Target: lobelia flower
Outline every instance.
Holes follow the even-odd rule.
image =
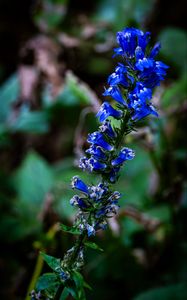
[[[97,171],[101,171],[105,169],[106,169],[107,165],[105,163],[101,163],[100,161],[96,159],[92,156],[91,157],[91,158],[84,157],[80,159],[80,162],[79,167],[83,169],[88,171],[89,172]]]
[[[87,141],[90,145],[86,151],[86,155],[80,159],[79,167],[90,173],[96,173],[100,175],[100,182],[95,185],[88,185],[81,180],[78,176],[74,176],[72,180],[72,188],[78,190],[82,196],[74,195],[70,201],[70,205],[78,207],[78,213],[75,220],[74,227],[79,230],[80,236],[75,246],[68,250],[60,264],[60,270],[59,276],[64,284],[68,279],[75,280],[71,277],[72,271],[79,271],[84,263],[84,250],[86,237],[94,236],[98,230],[105,230],[107,225],[107,219],[113,217],[117,212],[119,208],[118,201],[122,195],[117,191],[113,191],[112,186],[118,179],[120,169],[125,162],[134,158],[135,154],[133,150],[127,147],[122,147],[123,136],[131,132],[139,120],[151,114],[158,116],[156,109],[151,102],[153,88],[159,85],[162,80],[164,80],[168,66],[160,61],[154,60],[160,49],[160,43],[156,43],[153,48],[149,48],[150,33],[134,28],[127,28],[117,33],[117,40],[119,47],[114,50],[114,56],[121,56],[123,63],[118,63],[114,71],[108,78],[108,86],[102,95],[111,97],[116,105],[114,107],[105,101],[101,106],[96,116],[100,123],[99,130],[88,135]],[[33,292],[31,296],[33,300],[39,299],[40,294]],[[118,124],[116,128],[114,124]]]
[[[110,86],[108,89],[107,88],[103,94],[105,96],[109,96],[111,97],[119,103],[125,106],[127,105],[125,100],[124,99],[120,90],[119,87],[115,86]]]
[[[106,142],[102,133],[98,131],[99,132],[95,132],[91,134],[89,134],[87,139],[88,143],[89,143],[99,146],[104,149],[110,151],[111,151],[115,148],[113,146]]]
[[[108,186],[103,184],[104,183],[100,183],[96,186],[94,186],[90,187],[89,191],[89,195],[90,199],[91,199],[95,202],[99,202],[102,198],[102,197],[106,195],[108,191]]]
[[[155,56],[157,56],[161,47],[161,43],[159,42],[157,42],[154,46],[150,53],[149,58],[155,58]]]
[[[107,159],[107,155],[105,151],[103,151],[103,150],[100,146],[92,145],[85,151],[85,152],[91,155],[95,158],[99,160],[105,160]]]
[[[121,110],[117,110],[112,107],[108,102],[104,102],[101,106],[100,109],[97,114],[96,117],[98,117],[99,121],[101,122],[105,121],[108,117],[113,117],[118,119],[122,117],[123,114]]]
[[[135,121],[133,120],[140,121],[138,120],[142,119],[151,114],[157,117],[158,117],[158,114],[156,110],[152,104],[146,105],[146,104],[139,107],[137,107],[137,108],[132,116],[132,120]]]
[[[117,42],[119,43],[120,47],[119,49],[114,52],[121,53],[126,57],[131,58],[133,58],[135,54],[135,50],[137,46],[140,46],[145,53],[145,49],[149,41],[150,37],[150,33],[148,32],[144,33],[141,30],[133,28],[127,28],[121,32],[118,32],[117,35]]]
[[[128,82],[124,74],[125,72],[126,74],[126,70],[124,66],[118,65],[118,67],[114,70],[116,71],[112,73],[108,78],[108,79],[107,83],[111,86],[115,86],[119,84],[123,86],[123,87],[127,87],[128,86]]]
[[[117,158],[116,158],[111,162],[112,166],[118,166],[122,164],[123,164],[124,161],[128,160],[132,160],[134,158],[135,154],[133,150],[129,148],[125,147],[123,148],[122,148]]]
[[[159,82],[164,79],[168,66],[161,62],[154,60],[160,49],[160,43],[156,43],[152,49],[147,47],[150,40],[150,33],[133,28],[127,28],[122,31],[117,33],[117,41],[120,47],[114,50],[115,55],[121,55],[124,59],[124,63],[119,63],[112,74],[108,78],[108,86],[102,95],[109,96],[119,105],[117,109],[112,106],[106,101],[102,104],[96,116],[101,124],[98,131],[89,134],[87,140],[91,145],[86,151],[87,156],[80,158],[80,168],[91,173],[96,172],[103,176],[104,180],[100,185],[92,186],[87,186],[80,181],[76,181],[75,187],[82,192],[87,194],[89,201],[75,195],[71,200],[71,204],[78,206],[81,211],[88,210],[91,204],[94,209],[93,214],[98,221],[91,224],[87,221],[86,215],[82,220],[84,224],[82,228],[86,229],[89,236],[95,233],[98,228],[102,228],[101,224],[105,224],[106,219],[116,213],[118,208],[118,200],[120,196],[118,192],[113,193],[109,192],[108,183],[115,183],[118,178],[121,167],[125,161],[133,159],[135,155],[132,149],[124,147],[119,151],[115,147],[119,137],[120,129],[113,128],[110,118],[123,120],[123,116],[128,116],[129,126],[133,121],[133,126],[141,119],[151,114],[157,116],[159,115],[151,102],[153,88],[161,83]]]
[[[92,226],[88,224],[87,223],[86,227],[88,235],[89,238],[91,235],[95,235],[95,230],[94,226]]]
[[[117,136],[115,131],[113,129],[111,125],[110,121],[106,120],[99,128],[101,132],[108,136],[108,137],[112,139],[115,138],[117,137],[115,136]]]
[[[89,207],[90,206],[86,203],[86,199],[82,198],[81,199],[78,195],[74,195],[70,200],[70,204],[73,206],[77,206],[82,209],[85,209]]]
[[[72,183],[71,184],[73,189],[75,188],[83,192],[84,193],[88,194],[88,187],[78,176],[74,176],[72,179]]]

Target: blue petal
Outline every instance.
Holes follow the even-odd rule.
[[[161,46],[160,42],[157,42],[153,48],[150,53],[149,58],[155,58],[155,55],[156,57],[159,52],[161,47]]]
[[[93,236],[91,235],[95,235],[95,231],[94,226],[92,226],[88,224],[86,226],[88,237]]]
[[[87,194],[88,194],[88,187],[78,176],[74,176],[72,179],[72,183],[70,184],[72,184],[72,188],[75,188]]]
[[[135,111],[132,117],[132,120],[136,120],[137,121],[151,114],[157,116],[158,118],[158,114],[153,106],[150,104],[151,105],[146,105],[141,107]]]
[[[124,161],[128,160],[132,160],[134,158],[135,154],[133,150],[129,148],[125,147],[120,151],[120,152],[117,158],[116,158],[111,162],[112,166],[118,166],[122,164],[123,164]]]
[[[139,59],[135,65],[137,70],[141,71],[145,71],[143,70],[146,69],[154,67],[154,61],[153,59],[149,59],[144,57],[143,59]]]
[[[87,138],[88,143],[94,144],[99,146],[106,150],[111,151],[112,151],[114,147],[112,146],[108,143],[106,141],[104,138],[102,133],[100,132],[95,132],[93,133],[88,135],[88,140]]]
[[[90,148],[88,148],[85,152],[93,156],[98,159],[106,160],[107,158],[106,153],[104,152],[100,146],[92,145],[91,144]]]
[[[126,106],[126,103],[124,99],[123,98],[122,94],[120,90],[117,86],[110,86],[108,89],[107,88],[103,94],[105,96],[110,96],[119,103],[125,106]]]
[[[97,114],[96,117],[98,117],[99,121],[101,122],[105,121],[108,117],[121,118],[123,114],[122,111],[114,109],[108,102],[104,102],[101,106],[100,109]]]
[[[106,120],[99,128],[101,132],[106,133],[104,134],[111,138],[116,138],[116,136],[117,136],[115,131],[113,129],[109,120]]]
[[[144,57],[144,52],[143,52],[141,47],[138,46],[135,51],[135,55],[137,60],[145,58]]]

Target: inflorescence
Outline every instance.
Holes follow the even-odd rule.
[[[79,214],[81,217],[77,219],[77,226],[82,231],[87,230],[88,236],[94,235],[97,230],[106,228],[107,218],[111,217],[117,212],[120,193],[116,191],[111,191],[110,185],[116,182],[119,176],[119,172],[125,161],[133,159],[135,155],[134,151],[126,147],[120,147],[122,137],[131,131],[138,121],[151,114],[157,116],[159,115],[151,102],[153,88],[159,85],[164,78],[168,66],[160,61],[156,61],[155,58],[159,51],[161,43],[157,43],[153,48],[149,47],[150,36],[149,32],[144,33],[140,30],[133,28],[127,28],[122,31],[117,33],[117,40],[119,47],[114,50],[114,56],[119,56],[123,59],[117,66],[114,71],[108,78],[108,85],[103,94],[106,98],[112,98],[116,103],[115,107],[106,101],[101,106],[96,116],[101,124],[98,130],[88,135],[87,142],[91,145],[86,151],[86,156],[81,158],[79,167],[87,172],[100,174],[102,179],[98,186],[86,185],[81,179],[76,176],[72,178],[72,187],[80,191],[82,196],[76,195],[70,200],[71,205],[79,207]],[[116,129],[113,125],[113,119],[119,120],[120,125]]]
[[[96,116],[100,123],[99,130],[88,135],[87,142],[91,145],[85,152],[85,156],[80,159],[79,167],[84,171],[100,175],[100,181],[97,185],[87,184],[77,176],[74,176],[72,180],[72,188],[78,190],[78,195],[74,195],[70,201],[71,205],[78,208],[78,213],[73,228],[78,231],[80,235],[75,245],[67,251],[56,272],[63,285],[70,280],[72,271],[80,269],[84,263],[84,243],[85,239],[96,234],[98,230],[105,229],[107,225],[107,219],[112,217],[116,214],[119,207],[118,202],[121,196],[119,192],[112,189],[112,185],[118,180],[120,170],[126,161],[134,159],[135,154],[133,150],[123,145],[123,137],[132,131],[139,121],[149,115],[159,116],[156,109],[151,102],[153,90],[164,79],[168,66],[160,61],[154,60],[160,49],[160,43],[157,43],[152,49],[149,45],[150,37],[150,33],[133,28],[127,28],[122,31],[117,33],[117,40],[119,47],[114,50],[114,56],[120,57],[121,61],[117,66],[112,74],[108,77],[107,86],[103,94],[108,99],[112,99],[111,105],[107,100],[101,106]],[[32,291],[32,299],[39,299],[41,295],[37,296]],[[60,291],[60,286],[54,299],[59,299],[57,295]]]

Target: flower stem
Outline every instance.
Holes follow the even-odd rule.
[[[78,255],[81,250],[84,246],[84,241],[86,240],[87,236],[87,231],[83,231],[82,233],[77,240],[76,244],[75,245],[74,250],[71,255],[70,259],[67,265],[67,268],[70,270],[72,270],[72,267],[73,265],[76,261]],[[54,298],[54,300],[59,300],[63,291],[64,287],[64,283],[60,284]]]

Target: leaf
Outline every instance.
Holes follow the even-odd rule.
[[[64,85],[63,85],[61,90],[54,100],[51,98],[50,91],[46,88],[43,92],[42,98],[43,100],[44,106],[50,107],[59,104],[63,107],[70,107],[83,105],[87,105],[95,103],[99,106],[99,101],[96,95],[92,89],[85,83],[83,82],[71,72],[69,70],[66,74],[65,81]]]
[[[20,88],[19,80],[17,74],[13,74],[0,88],[0,100],[1,98],[0,105],[0,122],[4,122],[7,118],[9,115],[12,103],[17,100],[19,94]]]
[[[171,219],[172,217],[171,213],[171,209],[169,205],[162,204],[151,208],[151,209],[145,211],[148,215],[156,218],[163,222],[170,223],[171,223]]]
[[[86,288],[92,291],[93,290],[91,286],[85,281],[84,280],[84,284],[83,284],[85,288]]]
[[[58,270],[60,266],[60,259],[58,258],[56,258],[52,256],[46,254],[42,252],[39,253],[42,255],[42,256],[44,260],[49,266],[52,270],[57,271],[58,271]]]
[[[170,87],[165,89],[162,96],[162,105],[164,108],[165,110],[165,107],[171,107],[172,105],[176,105],[176,104],[180,106],[185,100],[186,99],[187,89],[186,78],[186,74],[184,74],[184,76],[180,78],[181,79],[171,84]]]
[[[54,181],[54,175],[52,170],[44,159],[34,152],[29,152],[23,161],[22,164],[15,174],[14,177],[14,185],[17,192],[17,195],[19,199],[17,205],[24,214],[26,213],[28,218],[32,218],[34,217],[33,221],[36,222],[36,217],[41,209],[45,199],[46,194],[49,192],[53,185]]]
[[[60,300],[66,300],[69,295],[69,291],[67,287],[65,287],[60,297]]]
[[[158,38],[162,45],[161,52],[164,55],[171,61],[172,65],[175,64],[179,71],[182,73],[186,71],[187,59],[186,52],[187,54],[187,35],[185,31],[181,29],[173,27],[168,27],[163,30],[160,34]]]
[[[39,277],[39,278],[36,285],[36,289],[40,291],[50,288],[53,286],[54,286],[58,285],[59,281],[57,275],[53,273],[46,273]]]
[[[76,228],[64,225],[65,224],[60,224],[60,226],[62,230],[71,234],[80,235],[81,234],[79,230]]]
[[[35,133],[44,133],[48,132],[49,128],[49,124],[48,115],[44,112],[38,112],[22,111],[16,120],[15,123],[11,124],[11,129],[14,131],[28,132]]]
[[[182,284],[171,285],[164,287],[153,289],[144,293],[141,294],[133,299],[134,300],[162,300],[160,299],[169,300],[182,300],[187,299],[187,285],[184,283],[180,283]]]
[[[79,299],[82,300],[86,300],[84,289],[84,279],[83,277],[79,272],[75,271],[73,273],[73,279],[77,288],[76,290],[77,294],[78,295],[77,300]]]
[[[85,246],[93,249],[96,250],[103,252],[104,250],[97,245],[96,243],[87,241],[84,243]]]
[[[141,23],[149,12],[150,12],[153,5],[154,1],[140,0],[125,0],[127,1],[119,0],[120,1],[112,0],[104,0],[99,2],[99,4],[97,8],[96,13],[94,17],[97,21],[100,20],[108,22],[113,25],[114,30],[120,30],[125,27],[130,25],[129,24],[133,21],[131,20]]]

